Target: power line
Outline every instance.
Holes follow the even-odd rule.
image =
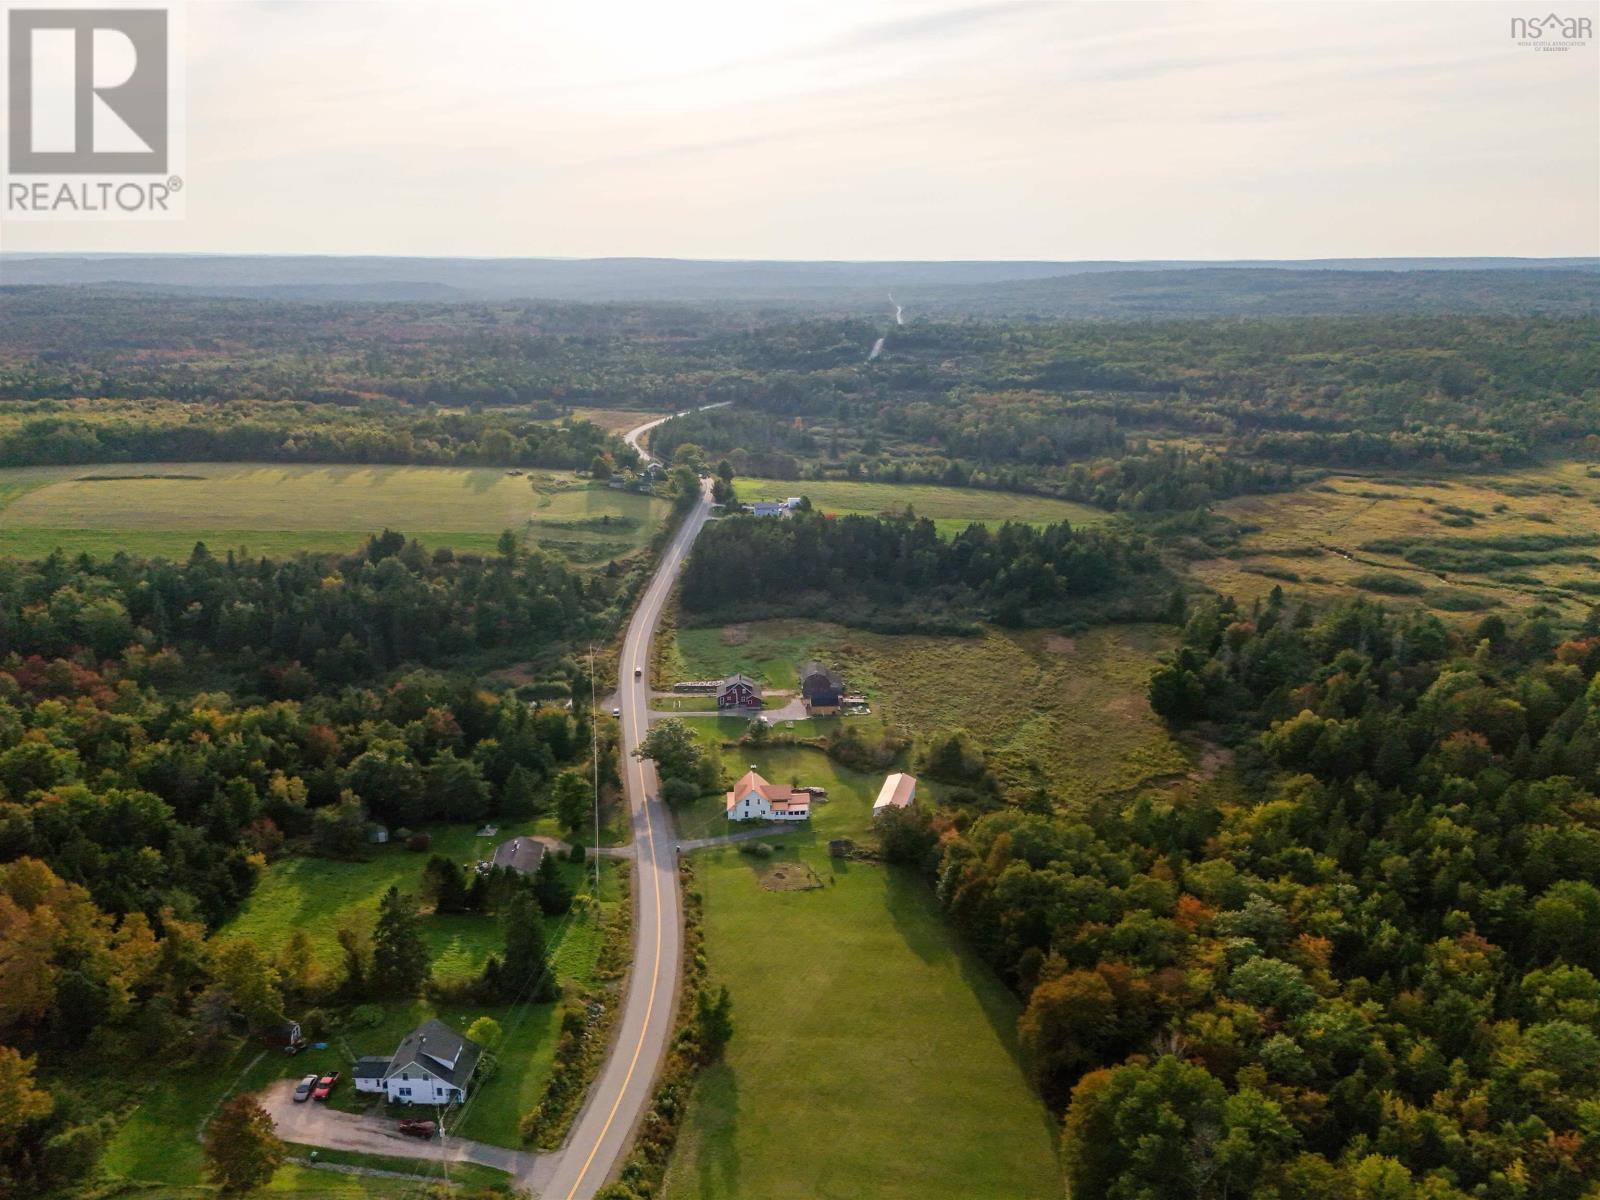
[[[594,660],[594,647],[591,641],[589,657],[591,700],[591,730],[592,752],[594,828],[595,832],[593,851],[595,862],[595,900],[598,905],[600,894],[600,797],[598,783],[598,744],[596,698],[596,684]],[[619,664],[619,692],[620,688],[620,662]]]

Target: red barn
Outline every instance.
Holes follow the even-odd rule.
[[[760,684],[755,680],[741,674],[736,674],[721,681],[717,691],[717,706],[719,710],[743,708],[753,708],[758,709],[762,707],[762,698]]]

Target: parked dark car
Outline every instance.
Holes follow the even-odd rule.
[[[335,1071],[321,1076],[312,1094],[312,1099],[318,1101],[326,1101],[340,1078],[340,1072]]]
[[[430,1120],[407,1120],[399,1123],[399,1130],[403,1135],[421,1138],[433,1138],[437,1132],[437,1123]]]
[[[304,1102],[310,1098],[319,1081],[319,1077],[313,1073],[301,1078],[294,1090],[292,1098],[295,1103]]]

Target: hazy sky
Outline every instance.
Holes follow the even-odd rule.
[[[1551,11],[1541,3],[943,3],[912,0],[530,0],[508,4],[205,0],[188,5],[187,219],[174,223],[6,224],[0,238],[5,249],[774,258],[1193,258],[1600,253],[1600,40],[1568,53],[1535,53],[1512,42],[1510,17]],[[1600,4],[1559,0],[1558,10],[1600,20]]]

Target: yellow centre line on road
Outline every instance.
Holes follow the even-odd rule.
[[[658,984],[662,942],[662,922],[660,892],[660,870],[656,868],[652,877],[655,901],[655,921],[656,929],[655,952],[650,986],[644,1018],[629,1066],[603,1127],[567,1195],[566,1200],[573,1200],[596,1156],[616,1116],[638,1064],[647,1035]],[[649,798],[643,760],[634,761],[645,821],[646,835],[650,850],[649,861],[655,867],[655,848],[653,826],[648,806]],[[644,602],[650,601],[648,591]]]
[[[567,1195],[567,1200],[573,1200],[596,1156],[614,1120],[641,1055],[653,1009],[661,957],[660,871],[656,870],[653,875],[656,918],[656,945],[651,982],[644,1019],[628,1070],[605,1122],[584,1164]],[[653,828],[648,809],[648,795],[643,796],[647,839],[650,844],[650,859],[654,864],[654,847]],[[643,762],[637,762],[641,794],[645,793]]]

